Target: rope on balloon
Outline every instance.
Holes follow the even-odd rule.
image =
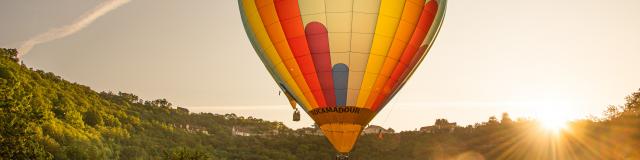
[[[391,100],[392,102],[391,101],[392,105],[391,103],[392,106],[388,113],[385,118],[381,125],[382,126],[386,125],[386,123],[391,114],[395,107],[393,107],[393,104],[394,105],[398,102],[396,102],[398,99],[398,97],[395,98],[396,101],[392,100],[394,99]],[[385,108],[387,108],[386,106]]]

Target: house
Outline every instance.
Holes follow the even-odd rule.
[[[368,127],[363,130],[361,134],[363,135],[368,134],[376,134],[381,133],[388,134],[396,132],[394,130],[390,128],[388,129],[384,129],[383,127],[375,125],[369,125]]]
[[[436,119],[436,121],[434,125],[430,126],[421,127],[419,131],[421,132],[430,133],[450,133],[454,131],[457,126],[457,124],[456,122],[450,123],[445,119]]]
[[[279,131],[275,129],[259,133],[257,133],[253,127],[247,127],[237,126],[233,126],[231,131],[233,136],[269,136],[278,135],[279,133]]]
[[[314,124],[310,127],[304,127],[296,130],[297,134],[299,135],[303,134],[304,135],[311,135],[322,136],[324,135],[320,128],[315,124]]]
[[[314,127],[303,127],[305,128],[301,128],[296,131],[299,133],[301,133],[307,135],[311,135],[322,136],[324,135],[322,131],[321,132],[320,128]]]
[[[185,124],[173,124],[173,127],[176,128],[184,129],[186,131],[190,133],[201,133],[207,135],[209,135],[209,133],[206,127],[197,126],[193,125]]]
[[[233,126],[232,129],[232,135],[237,136],[252,136],[252,135],[247,128],[241,127],[237,127]]]

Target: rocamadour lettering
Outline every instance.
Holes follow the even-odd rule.
[[[359,114],[360,112],[360,108],[352,107],[331,107],[327,108],[322,108],[310,111],[309,113],[313,115],[317,115],[318,114],[334,112],[337,113],[352,113]]]

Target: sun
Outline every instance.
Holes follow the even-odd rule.
[[[547,98],[548,99],[540,98],[543,99],[538,101],[529,103],[528,106],[531,110],[530,109],[531,113],[538,123],[539,127],[549,133],[560,133],[560,131],[567,130],[569,122],[576,116],[575,114],[577,110],[574,108],[575,104],[570,101],[563,100],[559,99]]]
[[[561,117],[553,116],[550,115],[550,116],[539,117],[538,121],[539,120],[541,127],[548,131],[552,133],[558,133],[563,130],[567,128],[567,124],[569,120],[565,118]]]

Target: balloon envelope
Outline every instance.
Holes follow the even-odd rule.
[[[371,120],[390,100],[404,84],[425,56],[432,44],[440,28],[445,11],[446,0],[240,0],[239,4],[244,26],[251,43],[267,69],[281,89],[304,109],[316,123],[337,151],[344,153],[351,151],[361,131]]]

